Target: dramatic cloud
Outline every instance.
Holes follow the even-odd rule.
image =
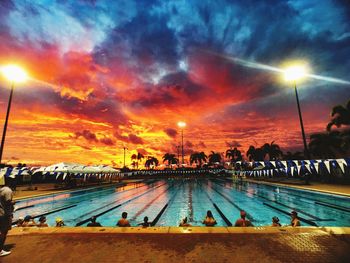
[[[128,143],[135,144],[144,144],[144,140],[140,137],[134,134],[130,134],[126,136],[115,134],[115,137],[120,140]]]
[[[170,128],[166,128],[164,131],[169,137],[174,138],[176,137],[178,133],[177,130]]]
[[[4,153],[5,161],[14,162],[12,155],[29,164],[47,164],[63,161],[90,163],[123,164],[124,147],[128,148],[128,153],[137,151],[139,146],[148,155],[160,157],[166,152],[177,154],[181,138],[176,123],[184,120],[187,124],[184,131],[186,159],[192,151],[222,152],[231,147],[239,147],[244,153],[249,146],[274,141],[285,150],[302,148],[293,84],[283,82],[278,74],[237,64],[232,57],[279,67],[289,60],[307,61],[313,73],[349,81],[348,70],[350,66],[350,8],[346,0],[295,0],[287,1],[273,0],[265,1],[245,0],[235,1],[221,0],[215,1],[146,1],[126,0],[114,1],[2,0],[0,4],[0,65],[12,62],[18,63],[27,69],[31,77],[27,83],[16,85]],[[346,103],[349,98],[349,86],[316,80],[307,79],[297,84],[307,137],[326,128],[332,106]],[[0,75],[0,118],[4,119],[9,93],[9,83]]]

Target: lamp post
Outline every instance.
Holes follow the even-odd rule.
[[[178,122],[178,125],[181,129],[181,138],[182,144],[181,142],[182,154],[182,168],[184,165],[184,141],[183,130],[185,126],[186,128],[186,123],[182,121]]]
[[[123,168],[125,168],[126,152],[127,148],[125,146],[123,147],[124,153],[124,164]]]
[[[13,94],[15,83],[19,83],[24,82],[27,78],[27,74],[24,70],[17,66],[13,65],[9,65],[1,68],[1,72],[5,77],[7,79],[11,82],[11,89],[8,104],[6,116],[3,130],[0,148],[0,163],[1,165],[6,134],[11,106]]]
[[[179,168],[180,158],[180,150],[181,146],[179,145],[176,146],[177,152],[178,162],[178,166]]]
[[[298,111],[300,124],[304,148],[304,153],[307,159],[310,159],[310,157],[307,145],[306,139],[303,122],[299,99],[298,95],[297,86],[296,84],[297,80],[302,78],[306,75],[306,71],[304,67],[300,66],[294,66],[287,68],[284,72],[284,76],[287,81],[293,81],[294,83],[294,87],[296,98]]]

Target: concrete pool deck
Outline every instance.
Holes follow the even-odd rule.
[[[10,231],[6,244],[8,249],[12,249],[12,254],[0,259],[1,262],[20,262],[24,260],[30,262],[150,262],[278,262],[350,262],[350,228],[339,228],[335,227],[329,228],[301,227],[297,228],[285,227],[278,228],[268,227],[253,227],[249,228],[231,227],[156,227],[144,228],[134,227],[124,228],[102,227],[95,228],[79,227],[66,227],[62,228],[15,228]]]

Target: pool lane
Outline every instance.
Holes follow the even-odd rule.
[[[29,215],[33,216],[46,213],[49,211],[53,211],[60,208],[65,206],[76,205],[76,207],[55,213],[47,217],[49,225],[55,225],[55,217],[61,217],[65,221],[66,225],[73,226],[82,214],[102,208],[111,206],[112,204],[129,196],[139,194],[162,183],[160,181],[155,183],[147,184],[135,187],[130,189],[124,187],[124,189],[128,189],[123,191],[114,187],[101,191],[94,191],[89,194],[83,194],[80,196],[66,197],[61,199],[57,199],[53,202],[43,203],[37,205],[31,209],[21,210],[15,213],[15,219],[21,216]]]
[[[180,219],[188,215],[188,208],[187,204],[188,196],[188,184],[181,180],[175,180],[175,186],[169,194],[172,197],[169,199],[167,208],[157,222],[157,226],[176,226],[180,223]]]
[[[121,206],[112,211],[102,215],[97,220],[105,226],[115,226],[117,222],[121,217],[122,212],[126,211],[128,214],[128,218],[131,224],[134,225],[139,224],[141,220],[137,222],[135,221],[141,213],[146,211],[151,205],[148,208],[147,205],[153,201],[155,208],[163,202],[167,200],[167,196],[166,192],[169,188],[169,184],[165,183],[157,187],[153,188],[142,194],[134,197],[132,200],[123,200]],[[150,217],[150,221],[154,218]]]
[[[325,197],[323,194],[305,193],[295,194],[295,190],[289,193],[289,189],[282,189],[279,187],[263,187],[266,186],[252,183],[248,183],[236,184],[231,182],[231,187],[255,196],[257,199],[266,200],[262,202],[265,203],[273,210],[280,209],[286,212],[290,213],[290,211],[295,209],[299,212],[299,216],[308,220],[310,225],[316,224],[319,225],[323,225],[342,226],[350,224],[350,214],[347,212],[341,212],[336,209],[322,207],[316,204],[317,200],[325,201]],[[337,203],[344,205],[344,200],[339,200],[339,197],[336,197]],[[327,201],[330,202],[328,197]]]
[[[158,218],[156,226],[178,226],[183,217],[188,217],[188,222],[194,226],[203,226],[202,222],[206,216],[207,210],[211,210],[219,226],[226,226],[234,223],[240,217],[239,213],[242,208],[247,212],[247,216],[255,226],[270,225],[273,216],[278,216],[282,225],[289,225],[290,221],[289,212],[295,208],[303,220],[302,225],[305,226],[315,224],[319,226],[350,226],[350,215],[349,198],[343,198],[336,196],[311,193],[293,190],[289,192],[289,188],[275,187],[256,184],[248,182],[235,183],[231,180],[221,179],[210,180],[204,179],[174,179],[170,180],[147,181],[144,185],[131,185],[118,189],[114,187],[78,192],[57,194],[53,197],[34,198],[21,203],[21,207],[30,206],[16,211],[15,218],[27,215],[37,215],[49,213],[47,217],[49,225],[55,225],[55,217],[62,217],[67,226],[74,226],[80,222],[85,226],[91,216],[98,216],[98,221],[104,226],[115,226],[123,211],[128,212],[128,218],[133,226],[143,222],[144,215],[149,217],[149,223]]]

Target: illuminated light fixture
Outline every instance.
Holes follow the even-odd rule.
[[[28,78],[28,76],[26,72],[20,67],[16,65],[9,65],[1,67],[1,72],[5,77],[5,78],[14,83],[20,83],[25,82]]]
[[[307,75],[307,71],[305,67],[303,66],[290,66],[284,70],[284,77],[286,81],[295,81],[300,79],[306,76]]]
[[[182,128],[186,127],[186,123],[182,121],[180,121],[176,124],[181,128]]]

